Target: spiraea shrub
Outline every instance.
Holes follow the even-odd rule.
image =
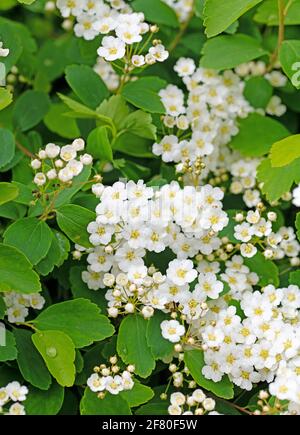
[[[0,22],[0,415],[72,414],[91,415],[283,415],[300,414],[300,164],[299,106],[300,90],[300,0],[2,0]]]

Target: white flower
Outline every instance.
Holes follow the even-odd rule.
[[[9,411],[9,415],[26,415],[25,408],[23,405],[17,402],[10,406]]]
[[[7,311],[8,321],[11,323],[24,322],[24,321],[28,314],[28,310],[25,306],[19,305],[13,305],[13,306],[7,309]]]
[[[87,386],[94,392],[100,392],[105,390],[106,388],[106,380],[104,377],[100,377],[98,374],[94,373],[88,378],[87,382]]]
[[[102,42],[102,46],[97,50],[99,56],[103,57],[108,61],[113,61],[124,57],[125,53],[125,44],[121,39],[113,37],[114,36],[108,36],[103,38]]]
[[[77,155],[76,149],[71,145],[65,145],[67,146],[63,146],[60,151],[60,156],[63,161],[68,162],[75,159]]]
[[[198,296],[200,299],[204,300],[208,297],[211,299],[216,299],[220,296],[219,295],[223,290],[224,286],[222,282],[217,280],[216,274],[212,273],[200,273],[198,277],[198,282],[200,283],[195,286],[195,292]]]
[[[182,414],[182,410],[180,406],[176,405],[170,405],[168,408],[168,414],[171,415],[180,415]]]
[[[116,395],[124,389],[123,384],[123,380],[121,376],[118,375],[113,377],[112,376],[108,376],[106,379],[106,387],[107,391],[114,395]]]
[[[195,63],[193,59],[185,58],[179,58],[174,67],[174,69],[178,74],[181,77],[189,76],[193,74],[195,71],[196,67]]]
[[[253,244],[249,243],[245,244],[246,243],[243,243],[240,248],[241,254],[244,257],[251,258],[256,255],[257,251],[257,249]]]
[[[190,283],[195,280],[197,276],[197,272],[194,268],[193,262],[190,260],[172,260],[169,264],[167,271],[167,276],[169,280],[178,285],[181,286],[187,283]]]
[[[84,150],[85,146],[85,142],[82,138],[79,138],[75,139],[72,143],[72,147],[78,152]]]
[[[214,410],[216,404],[215,400],[214,400],[211,398],[207,398],[203,400],[202,404],[203,408],[207,411],[211,411]]]
[[[53,179],[57,178],[57,173],[55,169],[52,169],[48,171],[47,174],[46,173],[48,179],[51,180],[55,180]]]
[[[181,337],[185,334],[185,330],[184,326],[180,324],[177,320],[171,320],[169,321],[165,320],[160,325],[163,337],[173,343],[176,343],[180,341]]]
[[[178,139],[176,136],[172,135],[168,136],[165,136],[160,143],[154,143],[153,148],[153,152],[155,155],[162,156],[162,160],[167,163],[168,162],[175,162],[179,161],[180,157],[180,149]]]
[[[176,392],[171,394],[170,399],[171,404],[174,405],[181,406],[185,404],[186,400],[186,399],[185,395],[180,392]]]
[[[52,143],[50,143],[46,145],[45,150],[46,153],[48,158],[53,159],[57,157],[60,153],[60,147]]]
[[[40,160],[36,159],[35,159],[31,161],[31,167],[35,170],[39,169],[40,168],[42,164]]]
[[[14,402],[27,400],[26,399],[26,397],[28,393],[28,388],[25,386],[21,386],[19,382],[15,381],[10,383],[6,386],[7,395],[8,394],[10,398],[10,399],[14,401]]]
[[[169,57],[169,53],[168,52],[162,44],[159,44],[149,49],[149,53],[155,60],[159,62],[163,62]]]
[[[145,63],[145,57],[142,55],[134,55],[131,60],[132,64],[136,67],[140,67],[144,65]]]
[[[9,396],[7,392],[6,388],[0,388],[0,407],[1,407],[6,404],[9,400]]]
[[[140,34],[140,28],[137,26],[130,26],[130,27],[126,24],[122,24],[117,27],[115,31],[118,38],[127,44],[131,44],[139,42],[142,40],[142,36]]]
[[[47,179],[46,180],[46,175],[41,172],[40,172],[36,174],[33,181],[34,181],[34,183],[38,186],[42,186],[46,183]]]
[[[85,154],[81,156],[80,155],[80,160],[83,165],[91,165],[93,161],[93,159],[91,155],[89,154]]]
[[[142,284],[143,280],[147,275],[147,267],[142,265],[138,266],[130,266],[128,272],[128,276],[129,280],[138,285]]]

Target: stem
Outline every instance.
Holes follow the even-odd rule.
[[[179,43],[181,39],[185,33],[194,15],[194,4],[195,2],[193,1],[191,10],[189,15],[184,23],[183,22],[179,31],[174,39],[171,43],[168,48],[168,51],[171,52],[176,48]]]
[[[32,324],[28,322],[17,322],[16,325],[20,326],[24,326],[28,327],[32,329],[36,332],[37,330],[37,328]]]
[[[279,52],[285,37],[285,19],[289,9],[293,1],[293,0],[288,3],[286,7],[285,8],[284,1],[285,0],[277,0],[278,2],[278,12],[279,22],[278,39],[277,46],[275,50],[270,59],[270,63],[268,69],[266,70],[271,71],[278,58]]]
[[[33,159],[35,158],[35,155],[32,153],[26,148],[16,140],[16,144],[17,148],[18,148],[27,156]]]

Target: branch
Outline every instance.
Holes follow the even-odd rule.
[[[36,156],[32,153],[26,148],[16,140],[16,145],[18,149],[19,147],[19,151],[20,149],[24,154],[30,158],[34,159],[35,157]]]

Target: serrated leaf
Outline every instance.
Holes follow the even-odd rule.
[[[204,24],[206,28],[206,33],[209,38],[218,34],[225,30],[234,22],[241,16],[249,10],[261,2],[263,0],[228,0],[221,2],[218,0],[206,0],[203,13],[204,15]]]
[[[64,396],[64,389],[54,381],[50,388],[46,391],[42,391],[36,388],[29,388],[29,393],[26,400],[24,404],[27,415],[56,415],[60,410],[63,404]]]
[[[144,378],[148,377],[155,367],[155,361],[149,346],[148,345],[146,340],[147,328],[147,321],[141,316],[137,314],[126,316],[122,321],[119,329],[119,333],[117,343],[117,350],[124,363],[129,364],[135,364],[135,373]]]
[[[254,17],[255,21],[262,24],[266,24],[269,26],[275,26],[279,24],[278,4],[278,0],[265,0],[258,8]],[[291,2],[288,0],[283,0],[285,8],[289,2],[290,4],[285,17],[285,25],[289,25],[300,24],[300,0],[294,0]]]
[[[53,330],[49,330],[47,331],[37,332],[32,335],[32,340],[35,346],[43,358],[49,371],[61,386],[66,386],[70,387],[74,384],[75,376],[75,372],[76,372],[74,363],[75,359],[75,348],[73,342],[70,337],[61,331]]]
[[[273,143],[290,135],[289,131],[279,122],[271,118],[260,115],[256,113],[252,113],[247,118],[238,120],[239,129],[239,133],[231,139],[230,146],[231,148],[238,151],[243,155],[249,157],[255,157],[262,156],[268,153]]]
[[[38,275],[32,270],[32,265],[22,252],[11,246],[0,244],[0,274],[1,278],[0,283],[0,292],[5,292],[12,291],[20,293],[25,293],[27,294],[39,292],[41,291],[41,286]]]
[[[288,165],[280,168],[276,168],[272,167],[271,160],[268,158],[262,161],[258,167],[257,172],[257,178],[259,182],[263,183],[262,190],[269,202],[273,202],[278,200],[285,193],[289,192],[294,182],[300,182],[300,175],[299,171],[300,165],[300,159],[295,160],[295,161]]]
[[[89,345],[96,341],[100,341],[114,334],[114,328],[106,316],[100,314],[98,306],[86,299],[80,298],[77,299],[63,302],[50,306],[41,313],[34,321],[37,328],[42,331],[45,330],[58,330],[63,332],[69,336],[74,343],[76,348],[81,348]]]
[[[73,139],[80,136],[80,131],[75,120],[71,118],[63,115],[68,112],[68,108],[65,104],[61,103],[53,104],[52,102],[50,109],[46,115],[43,120],[48,129],[52,132],[59,134],[62,138]]]
[[[104,126],[100,126],[90,132],[87,141],[87,152],[91,154],[94,158],[99,159],[103,161],[112,162],[113,160],[113,154],[111,144],[109,138],[108,127]]]
[[[51,384],[52,380],[48,370],[41,356],[36,349],[33,344],[31,339],[32,333],[29,331],[21,329],[15,329],[14,334],[16,342],[16,345],[18,352],[17,358],[18,366],[22,375],[27,382],[41,390],[48,390]]]
[[[0,362],[11,361],[16,359],[17,355],[17,351],[16,344],[14,336],[10,331],[6,330],[5,333],[5,345],[0,345]]]
[[[83,397],[80,403],[80,414],[83,415],[132,415],[127,401],[122,398],[121,395],[113,395],[109,393],[105,395],[104,399],[99,399],[96,393],[92,392],[88,387],[85,390]]]
[[[60,228],[73,242],[85,247],[91,247],[89,240],[89,235],[87,231],[87,227],[89,223],[95,220],[95,213],[89,210],[74,204],[70,204],[61,207],[56,210],[57,220],[58,225]]]
[[[193,378],[197,383],[200,386],[209,391],[210,391],[220,398],[228,399],[232,399],[234,396],[234,391],[232,382],[229,380],[228,376],[223,376],[222,380],[218,382],[214,382],[211,380],[206,379],[202,373],[202,369],[205,364],[203,351],[196,349],[192,350],[184,352],[184,361],[190,372]]]
[[[136,110],[138,111],[131,112],[123,121],[122,125],[122,129],[126,130],[132,134],[143,138],[156,140],[156,126],[152,122],[152,118],[150,114],[146,113],[141,110]]]
[[[244,95],[251,105],[252,107],[257,108],[261,108],[265,109],[267,106],[272,96],[273,92],[273,88],[269,82],[263,77],[252,77],[246,81],[244,92]]]
[[[0,88],[0,111],[2,110],[11,104],[13,99],[13,95],[12,94],[8,89],[4,88]]]
[[[31,263],[31,264],[35,265],[45,257],[49,251],[52,240],[52,234],[50,228],[45,222],[33,217],[26,218],[23,218],[15,222],[7,228],[4,234],[4,243],[15,247],[25,254]]]
[[[242,63],[248,62],[267,54],[267,51],[261,47],[259,41],[256,39],[247,35],[241,34],[232,35],[219,36],[207,41],[204,45],[202,52],[203,55],[200,61],[200,65],[205,68],[221,70],[234,68]]]
[[[296,135],[290,136],[284,139],[273,144],[270,152],[270,156],[272,167],[283,167],[291,163],[300,157],[300,134]]]

